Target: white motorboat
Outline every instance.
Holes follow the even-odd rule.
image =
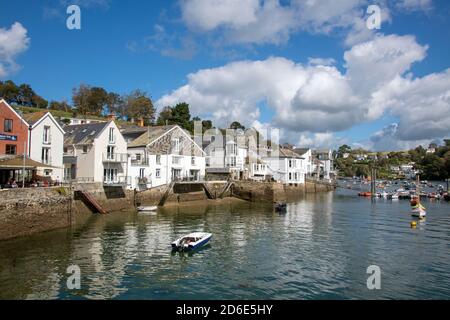
[[[188,251],[196,249],[203,246],[209,242],[212,236],[212,234],[211,233],[199,232],[194,232],[179,238],[171,243],[172,249],[173,250]]]

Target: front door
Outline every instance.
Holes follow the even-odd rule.
[[[172,169],[172,181],[176,181],[181,179],[181,169]]]

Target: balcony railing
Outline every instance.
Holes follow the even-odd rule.
[[[119,176],[117,177],[104,177],[103,180],[103,184],[109,186],[118,186],[118,185],[122,186],[131,184],[132,178],[131,176]]]
[[[128,160],[128,154],[114,153],[104,153],[103,156],[103,162],[116,163],[126,163]]]
[[[143,159],[132,159],[131,162],[131,166],[148,166],[149,164],[149,163],[148,159],[141,158]]]

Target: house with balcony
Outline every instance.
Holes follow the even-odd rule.
[[[193,140],[189,132],[176,125],[169,125],[165,126],[145,127],[135,126],[126,128],[122,128],[122,133],[128,144],[129,163],[128,161],[129,174],[131,178],[129,188],[141,190],[168,184],[174,181],[186,180],[189,181],[198,181],[204,178],[205,172],[205,154],[201,147]]]
[[[262,162],[267,165],[267,169],[272,176],[275,181],[285,184],[296,185],[305,183],[305,177],[304,166],[303,162],[305,159],[291,149],[282,147],[275,146],[267,155],[262,157]]]
[[[40,112],[25,114],[23,117],[29,125],[28,144],[28,154],[31,159],[41,163],[47,167],[37,167],[37,175],[44,177],[48,177],[55,182],[61,182],[64,177],[63,155],[64,143],[64,135],[65,133],[63,129],[50,112]]]
[[[303,158],[302,165],[302,169],[305,174],[306,177],[312,177],[314,172],[314,160],[313,153],[312,149],[308,148],[295,148],[292,150]]]
[[[313,156],[315,159],[313,170],[313,176],[319,179],[330,180],[334,178],[335,176],[334,166],[334,162],[332,150],[327,149],[325,150],[313,150]],[[367,159],[367,155],[363,155],[366,157],[363,159]]]
[[[127,144],[119,129],[113,121],[108,122],[73,125],[65,126],[64,151],[64,181],[91,182],[100,182],[105,185],[118,186],[126,186],[129,182]]]
[[[248,176],[248,170],[247,166],[248,152],[245,133],[239,130],[226,130],[214,129],[204,135],[203,144],[203,148],[206,154],[206,172],[209,177],[216,177],[220,179],[228,178],[237,179],[242,179]]]

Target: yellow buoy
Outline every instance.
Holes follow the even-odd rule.
[[[417,222],[415,221],[411,221],[410,226],[411,224],[411,228],[415,228],[417,226]]]

